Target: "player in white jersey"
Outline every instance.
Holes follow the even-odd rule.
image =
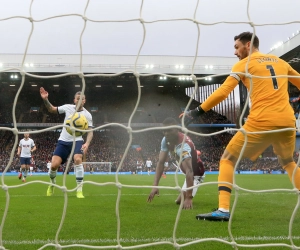
[[[29,137],[29,133],[24,133],[24,138],[20,140],[17,152],[17,156],[20,157],[21,168],[18,177],[20,180],[22,177],[22,181],[25,182],[31,162],[31,153],[35,151],[36,149],[36,147],[34,141],[30,138]]]
[[[148,175],[150,175],[152,165],[152,161],[150,159],[149,157],[145,163],[146,167],[147,167]]]
[[[47,163],[48,175],[50,175],[51,163],[51,161],[48,161]]]
[[[74,105],[68,104],[63,105],[58,107],[54,107],[48,100],[48,93],[42,86],[40,89],[40,94],[43,100],[46,107],[50,113],[61,114],[65,113],[65,122],[68,117],[76,112],[76,107],[79,103],[81,98],[81,103],[78,108],[77,112],[84,115],[87,119],[89,128],[93,127],[92,115],[83,107],[86,101],[85,96],[81,92],[77,92],[74,97]],[[71,152],[73,143],[73,136],[68,133],[64,126],[58,140],[58,142],[52,157],[50,173],[50,181],[52,184],[56,184],[56,178],[57,170],[61,164],[66,162]],[[83,156],[87,151],[91,141],[93,137],[93,131],[88,131],[87,133],[86,142],[84,142],[82,136],[77,136],[75,139],[75,147],[73,156],[74,164],[74,169],[76,178],[77,188],[77,198],[84,198],[82,190],[82,186],[84,174],[84,168],[82,162]],[[49,185],[47,192],[47,196],[52,196],[54,191],[54,185]]]

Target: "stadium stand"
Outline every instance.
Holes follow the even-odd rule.
[[[136,104],[137,96],[136,83],[133,83],[133,88],[126,89],[113,89],[113,98],[111,98],[112,89],[105,89],[97,90],[87,87],[85,94],[87,98],[86,108],[91,111],[91,107],[97,108],[93,114],[94,125],[97,127],[106,123],[114,122],[127,124],[130,116]],[[141,124],[154,124],[161,123],[165,118],[170,116],[176,118],[182,111],[190,99],[185,93],[183,88],[171,88],[157,89],[142,88],[141,98],[137,110],[132,119],[132,123]],[[117,169],[129,139],[127,131],[119,128],[110,128],[94,132],[94,138],[90,147],[87,161],[94,162],[112,162],[112,171]],[[40,97],[38,88],[32,89],[25,86],[18,98],[16,109],[16,119],[18,123],[45,123],[62,124],[65,116],[51,114],[46,110]],[[233,135],[229,133],[223,133],[216,136],[207,137],[191,136],[197,147],[202,153],[202,158],[207,171],[218,170],[219,160],[225,146]],[[38,150],[34,156],[37,171],[47,171],[46,164],[51,157],[60,131],[51,131],[30,135],[36,142]],[[134,134],[133,144],[140,145],[143,150],[145,159],[150,157],[155,167],[160,146],[162,135],[161,131],[150,131],[152,132]],[[11,126],[13,101],[16,95],[17,88],[3,89],[0,93],[0,123],[7,126]],[[263,169],[267,171],[280,169],[272,150],[267,150],[262,157],[255,163],[245,160],[240,163],[239,170],[252,170]],[[0,164],[2,171],[8,162],[14,139],[13,132],[1,131],[0,136],[1,147]],[[67,90],[67,86],[57,89],[48,85],[51,102],[57,106],[66,103],[72,103],[76,89],[71,93]],[[226,117],[211,110],[194,123],[209,124],[233,124],[235,121],[229,121]],[[131,148],[122,166],[120,171],[136,171],[136,161],[139,156],[134,148]],[[211,133],[224,128],[191,128],[202,133]],[[298,104],[299,100],[292,102],[297,97],[295,89],[291,87],[289,91],[291,97],[291,105]],[[19,159],[14,158],[10,171],[18,170]],[[197,101],[193,100],[190,106],[191,109],[199,105]],[[32,107],[37,107],[37,111],[33,111]],[[295,107],[295,113],[300,111]],[[32,126],[27,129],[37,129]]]

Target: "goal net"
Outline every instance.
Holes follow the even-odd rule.
[[[267,54],[272,46],[272,53],[279,54],[288,47],[294,50],[299,41],[299,1],[267,1],[173,0],[133,0],[121,1],[89,0],[85,1],[67,0],[63,1],[53,0],[0,0],[0,81],[1,86],[0,117],[3,121],[0,125],[2,155],[0,249],[85,249],[202,249],[279,248],[300,249],[299,192],[278,175],[263,180],[257,175],[254,180],[233,178],[231,216],[228,224],[202,223],[194,218],[204,206],[208,208],[217,201],[217,177],[207,174],[205,182],[199,184],[198,196],[194,200],[194,210],[182,210],[183,203],[176,207],[174,200],[180,194],[183,199],[183,175],[176,173],[162,180],[159,187],[160,197],[150,204],[145,201],[153,188],[153,176],[141,175],[123,176],[120,171],[135,172],[139,160],[143,170],[150,175],[157,162],[163,130],[171,128],[181,129],[185,135],[190,136],[207,150],[202,152],[206,159],[219,159],[225,141],[239,129],[226,125],[226,129],[207,133],[193,129],[199,125],[187,127],[182,124],[163,128],[161,124],[165,117],[171,116],[178,119],[179,112],[195,108],[202,100],[206,99],[231,72],[231,67],[238,60],[233,56],[232,41],[234,36],[244,31],[268,35],[262,41],[260,49]],[[21,184],[9,174],[18,163],[16,154],[19,143],[26,130],[39,141],[34,164],[43,165],[52,156],[59,134],[64,126],[62,118],[50,116],[41,100],[38,88],[47,86],[49,99],[55,107],[63,105],[62,98],[71,103],[77,90],[87,96],[87,106],[93,115],[94,136],[88,152],[88,158],[84,163],[87,172],[94,174],[112,173],[112,165],[117,168],[114,175],[101,176],[85,175],[83,184],[88,191],[85,199],[74,200],[71,194],[77,189],[68,183],[69,178],[66,171],[55,185],[55,197],[48,197],[40,190],[48,188],[49,180],[38,177]],[[227,116],[232,115],[226,107],[234,105],[235,96],[231,95],[224,105],[218,106],[215,110]],[[284,42],[277,43],[275,47],[266,43],[276,34],[282,35]],[[222,118],[215,111],[204,122],[214,127],[213,117]],[[152,146],[137,153],[133,148],[147,143]],[[144,166],[148,157],[152,160],[151,171]],[[209,164],[209,169],[218,169],[218,163]],[[131,87],[130,92],[123,91],[127,85]],[[187,90],[185,96],[180,95],[183,88]],[[299,51],[293,63],[299,61]],[[219,57],[227,49],[230,53]],[[289,13],[289,18],[282,18],[285,13]],[[26,199],[23,204],[17,203],[21,199]],[[74,154],[75,137],[71,154]],[[70,157],[65,166],[70,166]],[[165,98],[172,92],[172,98]],[[243,114],[249,101],[248,97]],[[41,205],[45,208],[38,212]]]

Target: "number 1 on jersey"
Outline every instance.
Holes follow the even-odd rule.
[[[270,72],[271,76],[275,76],[275,72],[272,66],[273,65],[266,65],[266,67]],[[277,79],[276,78],[272,78],[273,85],[274,89],[278,89]]]

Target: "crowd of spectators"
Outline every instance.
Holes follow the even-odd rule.
[[[298,88],[292,85],[290,85],[289,88],[290,103],[294,111],[296,118],[298,118],[300,111],[300,97]]]
[[[163,135],[161,130],[153,130],[145,132],[140,132],[132,133],[132,140],[130,144],[130,135],[125,129],[119,128],[111,128],[94,132],[94,137],[89,149],[86,161],[94,163],[86,165],[86,171],[116,171],[117,169],[121,172],[136,172],[137,161],[142,160],[144,164],[149,157],[153,163],[153,172],[157,163],[161,140]],[[207,171],[218,171],[219,161],[225,147],[233,135],[227,132],[223,132],[219,134],[208,136],[202,136],[191,134],[190,135],[195,144],[197,149],[201,151],[201,158]],[[36,131],[29,135],[36,143],[37,149],[33,155],[35,171],[47,172],[46,164],[51,158],[59,135],[59,131],[52,131],[36,133]],[[266,157],[264,154],[255,162],[245,159],[241,161],[238,170],[243,171],[251,171],[264,170],[269,172],[273,170],[281,170],[276,157],[269,152]],[[10,159],[12,149],[16,139],[12,132],[8,131],[2,131],[0,141],[1,145],[0,162],[2,172],[8,164]],[[12,155],[12,161],[8,171],[18,171],[20,167],[19,159],[16,155],[16,150]],[[202,128],[198,132],[206,135],[217,131],[215,130]],[[170,163],[168,171],[175,171],[176,167]],[[64,171],[67,165],[62,165],[59,171]],[[73,171],[72,162],[68,171]],[[23,136],[21,133],[17,139],[19,141]],[[295,153],[295,160],[299,157]],[[104,162],[110,162],[111,164],[103,164]],[[142,167],[146,172],[146,165]]]
[[[162,123],[166,117],[177,117],[185,107],[189,101],[189,97],[179,92],[173,91],[172,93],[158,92],[149,92],[145,91],[141,95],[138,107],[133,115],[131,123]],[[136,105],[138,94],[134,93],[125,94],[121,91],[114,93],[114,99],[109,95],[102,94],[101,96],[97,96],[86,94],[87,102],[85,108],[92,112],[95,126],[100,126],[107,123],[128,123]],[[64,115],[50,114],[45,107],[38,91],[36,90],[29,92],[21,92],[17,99],[15,110],[16,123],[63,123]],[[0,94],[0,124],[11,124],[13,121],[13,106],[16,93],[11,90]],[[211,110],[201,118],[203,120],[194,122],[209,124],[216,123],[218,124],[223,123],[227,124],[231,122],[227,118]],[[67,95],[62,91],[52,90],[49,99],[54,106],[62,105],[73,101],[72,96],[68,95],[62,99],[58,98],[62,95]],[[191,108],[195,107],[200,104],[193,100]],[[93,107],[97,107],[97,112],[91,111]],[[101,104],[99,107],[99,99],[101,99]],[[36,106],[37,110],[31,108]]]
[[[148,157],[153,161],[153,171],[157,162],[160,149],[160,143],[163,135],[161,130],[153,130],[145,132],[131,132],[132,138],[126,129],[115,126],[109,126],[94,132],[94,136],[87,157],[87,162],[111,162],[111,171],[126,171],[135,172],[138,159],[145,162]],[[167,116],[177,118],[189,101],[189,97],[184,94],[175,91],[171,93],[163,92],[147,92],[142,92],[140,102],[135,113],[132,117],[131,123],[161,123]],[[85,107],[89,110],[93,107],[97,107],[97,112],[92,113],[95,127],[110,123],[128,123],[136,105],[137,97],[137,92],[127,93],[118,90],[113,98],[105,93],[100,96],[87,93],[87,103]],[[63,123],[64,115],[50,114],[45,108],[38,91],[39,90],[29,92],[21,91],[14,111],[17,122],[28,123]],[[213,136],[202,136],[190,134],[197,148],[202,152],[201,156],[207,171],[218,170],[219,161],[225,147],[233,135],[227,131]],[[37,149],[33,156],[36,171],[47,171],[46,164],[51,159],[60,131],[37,132],[31,133],[30,137],[36,142]],[[19,171],[19,160],[16,156],[16,152],[11,152],[15,141],[19,141],[24,136],[20,133],[17,139],[11,131],[0,130],[0,162],[1,170],[4,170],[12,157],[9,171]],[[246,160],[240,161],[239,170],[279,170],[280,166],[275,156],[269,153],[261,156],[255,163]],[[5,91],[0,92],[0,124],[9,124],[13,122],[12,114],[16,91]],[[211,110],[194,122],[205,124],[228,124],[233,123],[222,115]],[[73,95],[62,89],[54,89],[50,91],[51,103],[56,106],[72,102]],[[108,171],[108,165],[100,164],[90,164],[86,166],[89,171]],[[224,128],[193,128],[197,132],[205,134],[213,133]],[[200,103],[192,101],[190,108],[194,108]],[[169,171],[175,170],[174,165],[170,164]],[[63,165],[59,171],[63,171],[67,167]],[[37,111],[33,111],[31,107],[38,107]],[[137,146],[142,151],[136,151]],[[99,106],[99,99],[101,99],[101,106]]]

